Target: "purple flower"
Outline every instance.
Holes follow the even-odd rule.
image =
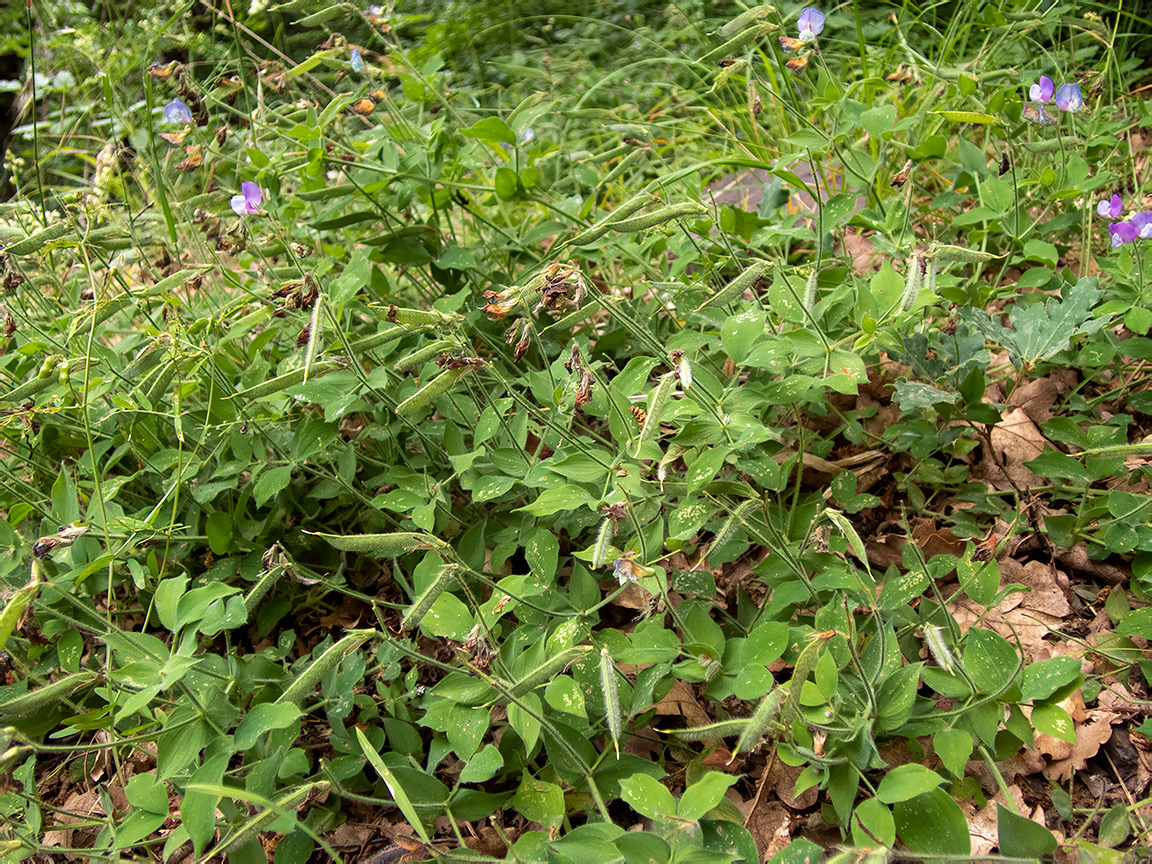
[[[1152,212],[1143,211],[1134,215],[1130,221],[1136,236],[1142,239],[1152,239]]]
[[[364,71],[365,67],[360,50],[354,47],[351,51],[350,65],[353,71],[357,73],[361,73]]]
[[[1058,108],[1063,111],[1077,112],[1083,109],[1084,105],[1084,101],[1078,84],[1074,83],[1065,83],[1055,92],[1055,101]]]
[[[1038,84],[1032,84],[1029,93],[1031,99],[1035,102],[1040,103],[1044,103],[1048,101],[1053,97],[1054,85],[1052,80],[1046,76],[1042,75]]]
[[[172,124],[189,124],[193,122],[193,116],[188,106],[181,100],[175,99],[164,106],[164,113],[166,121]]]
[[[1118,194],[1114,194],[1110,200],[1105,200],[1098,203],[1097,210],[1100,216],[1111,219],[1116,219],[1122,214],[1122,202],[1121,198]]]
[[[241,194],[232,196],[230,203],[233,210],[239,215],[252,215],[260,213],[260,205],[262,198],[261,188],[255,183],[250,181],[244,181],[241,185]]]
[[[520,144],[526,144],[532,142],[535,138],[535,132],[530,126],[521,131],[519,138]]]
[[[801,42],[806,43],[815,42],[816,38],[823,30],[825,17],[823,13],[813,7],[805,7],[801,12],[798,22],[799,26],[799,38]]]
[[[1125,244],[1133,242],[1136,236],[1136,232],[1135,228],[1131,222],[1119,222],[1110,224],[1109,229],[1113,248],[1118,248]]]

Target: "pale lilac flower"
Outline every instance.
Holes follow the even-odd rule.
[[[262,190],[255,182],[245,181],[241,185],[241,194],[232,196],[230,203],[233,210],[239,215],[252,215],[260,213],[260,205],[262,198]]]
[[[1136,232],[1135,228],[1131,222],[1119,222],[1110,224],[1109,229],[1113,248],[1118,248],[1125,244],[1133,242],[1136,236]]]
[[[1083,109],[1084,105],[1084,101],[1078,84],[1074,83],[1065,83],[1055,92],[1055,103],[1060,110],[1065,111],[1077,112]]]
[[[825,18],[823,13],[813,7],[805,7],[799,17],[799,40],[804,43],[815,42],[816,38],[823,30]]]
[[[618,558],[613,562],[614,574],[621,586],[625,585],[629,581],[638,581],[642,574],[636,564],[627,558]]]
[[[1042,75],[1038,84],[1032,84],[1029,93],[1031,99],[1035,102],[1040,103],[1044,103],[1048,101],[1053,97],[1054,85],[1052,80],[1046,76]]]
[[[366,17],[373,26],[380,24],[384,19],[385,8],[382,5],[369,5],[365,12]]]
[[[1110,200],[1103,200],[1098,203],[1097,210],[1100,216],[1111,219],[1116,219],[1122,214],[1122,199],[1118,194],[1114,194]]]
[[[193,122],[193,117],[191,111],[185,102],[175,99],[164,106],[164,113],[166,121],[172,124],[189,124]]]
[[[362,58],[360,50],[357,48],[352,48],[350,56],[350,65],[352,70],[357,73],[361,73],[365,70],[365,65]]]
[[[1152,239],[1152,212],[1143,211],[1136,214],[1131,218],[1130,222],[1137,237],[1143,239]]]
[[[532,142],[535,138],[535,132],[530,126],[521,132],[519,136],[519,140],[521,144],[526,144]]]

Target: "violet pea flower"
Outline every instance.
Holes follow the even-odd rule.
[[[1042,75],[1038,84],[1031,85],[1029,93],[1030,98],[1035,102],[1040,103],[1044,103],[1050,100],[1053,96],[1054,86],[1053,82],[1049,77]]]
[[[350,65],[353,71],[357,73],[361,73],[365,70],[365,65],[362,58],[360,50],[354,47],[351,51]]]
[[[261,212],[259,206],[262,199],[262,190],[255,182],[245,181],[241,185],[241,194],[231,196],[230,203],[232,208],[239,216],[257,214]]]
[[[1125,244],[1133,242],[1136,236],[1136,232],[1135,228],[1131,222],[1119,222],[1110,224],[1109,229],[1113,248],[1118,248]]]
[[[1104,200],[1099,202],[1097,208],[1098,214],[1103,217],[1111,219],[1116,219],[1122,214],[1122,199],[1118,194],[1114,194],[1110,200]]]
[[[1082,110],[1084,106],[1084,102],[1082,94],[1078,84],[1074,83],[1065,83],[1055,92],[1055,102],[1058,108],[1063,111],[1077,112]]]
[[[801,12],[798,22],[799,26],[799,40],[804,43],[815,42],[816,38],[823,30],[825,18],[823,13],[812,7],[805,7]]]
[[[164,116],[168,123],[175,124],[189,124],[193,122],[193,117],[190,109],[187,104],[177,98],[164,105]]]
[[[1143,239],[1152,239],[1152,212],[1143,211],[1136,214],[1131,218],[1130,222],[1137,237]]]

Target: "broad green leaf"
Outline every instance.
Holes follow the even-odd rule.
[[[946,780],[934,771],[915,763],[908,763],[890,769],[878,785],[876,798],[885,805],[908,801],[943,784]]]
[[[680,799],[678,810],[679,817],[691,821],[697,821],[716,806],[724,796],[725,791],[740,778],[713,771],[706,774],[687,788]]]
[[[516,142],[516,134],[501,117],[491,116],[478,121],[470,127],[460,132],[465,137],[514,146]]]
[[[965,639],[963,651],[963,661],[965,669],[981,692],[989,694],[1001,693],[1009,683],[1019,663],[1019,656],[1015,647],[1002,637],[990,630],[971,627]]]
[[[893,807],[897,836],[912,852],[921,855],[942,854],[946,855],[967,856],[972,852],[967,820],[957,804],[945,791],[937,788],[923,793],[909,800],[896,803]]]
[[[1031,720],[1036,730],[1049,736],[1075,744],[1077,740],[1075,728],[1072,719],[1065,709],[1058,705],[1042,702],[1034,704]]]
[[[539,495],[535,501],[528,505],[518,508],[517,512],[525,512],[530,515],[540,517],[552,515],[558,512],[575,510],[594,501],[591,494],[579,486],[569,484],[553,489],[547,490]]]
[[[1031,664],[1024,669],[1021,684],[1021,700],[1026,701],[1046,699],[1062,687],[1072,682],[1080,675],[1081,661],[1073,657],[1061,656]]]
[[[677,809],[671,793],[668,788],[657,780],[645,774],[634,775],[620,780],[621,793],[624,801],[640,814],[652,819],[676,816]]]
[[[1002,855],[1025,858],[1040,858],[1054,852],[1058,844],[1055,836],[1047,828],[1025,817],[1012,812],[997,802],[999,851]]]
[[[933,748],[946,769],[955,777],[960,778],[964,777],[964,769],[967,762],[972,755],[974,744],[971,734],[961,729],[947,729],[935,733],[933,737]]]
[[[240,723],[235,732],[235,745],[238,750],[245,751],[253,747],[261,735],[274,729],[288,728],[302,716],[302,711],[297,705],[290,703],[262,703],[254,706]]]

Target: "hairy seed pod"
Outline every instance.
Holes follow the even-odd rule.
[[[300,368],[274,378],[241,392],[230,395],[227,399],[237,399],[244,401],[266,397],[289,387],[301,384],[305,378],[305,369]],[[308,372],[313,379],[345,367],[347,365],[339,361],[331,360],[314,364]]]
[[[445,564],[440,569],[434,579],[415,601],[401,620],[400,629],[405,632],[410,632],[417,627],[440,595],[446,590],[449,585],[458,576],[459,566],[452,564]]]
[[[749,24],[756,20],[767,16],[775,11],[774,7],[763,3],[745,10],[719,28],[717,32],[721,39],[726,39],[743,30]]]
[[[135,388],[135,392],[141,393],[149,405],[155,406],[167,391],[177,370],[177,362],[166,356],[158,367],[152,372],[146,374],[139,387]]]
[[[50,377],[36,377],[22,384],[0,397],[0,402],[20,402],[48,388],[54,383],[54,379]],[[55,365],[52,366],[54,371]]]
[[[429,534],[405,532],[377,534],[341,535],[305,531],[305,533],[320,538],[339,550],[380,555],[387,557],[397,557],[409,552],[433,550],[442,551],[448,549],[448,544]]]
[[[399,373],[419,366],[428,360],[442,353],[459,348],[458,343],[446,340],[435,340],[414,351],[402,358],[393,365],[393,369]]]
[[[905,288],[901,298],[901,307],[907,312],[914,303],[922,285],[925,268],[925,260],[922,256],[914,254],[908,260],[908,271]]]
[[[307,380],[320,338],[323,323],[321,312],[324,300],[324,293],[317,293],[313,306],[311,318],[308,327],[309,333],[305,353],[305,380]]]
[[[5,254],[19,257],[37,252],[50,242],[64,237],[75,230],[71,224],[62,222],[47,227],[8,247],[3,250]]]
[[[759,36],[765,33],[770,29],[770,25],[757,24],[738,33],[719,46],[699,58],[698,62],[706,65],[710,65],[722,58],[733,56],[740,53],[745,46]]]
[[[642,191],[621,204],[584,231],[570,239],[568,243],[572,245],[586,245],[599,239],[609,231],[611,223],[621,221],[641,210],[650,203],[659,199],[648,191]]]
[[[386,320],[408,326],[428,325],[433,326],[444,326],[462,319],[462,316],[452,313],[442,313],[429,309],[413,309],[401,308],[391,305],[386,314]]]
[[[212,268],[205,266],[199,266],[185,268],[160,280],[154,284],[144,289],[144,294],[150,297],[161,296],[182,287],[191,279],[206,272]]]
[[[10,698],[0,703],[0,720],[7,721],[29,718],[57,707],[65,700],[101,681],[103,676],[95,672],[85,670],[68,675],[55,682],[16,697]]]
[[[1040,153],[1057,151],[1067,147],[1077,147],[1083,143],[1080,138],[1073,136],[1062,136],[1057,138],[1048,139],[1032,142],[1023,142],[1023,146],[1030,151]]]
[[[622,717],[618,690],[617,671],[607,648],[602,647],[600,657],[600,672],[602,695],[604,700],[608,729],[613,742],[617,758],[619,760],[619,741],[622,735]]]
[[[283,817],[292,815],[300,804],[313,792],[319,795],[328,790],[331,784],[327,781],[314,781],[295,788],[277,798],[274,806],[269,807],[249,818],[233,833],[231,833],[206,854],[204,860],[219,859],[226,855],[231,860],[230,850],[238,847],[261,832],[267,830],[273,822]]]
[[[650,438],[659,428],[661,413],[674,392],[677,379],[676,372],[670,372],[661,377],[656,387],[649,396],[647,415],[639,433],[638,447]]]
[[[597,188],[601,188],[610,184],[620,177],[644,157],[648,151],[647,147],[642,149],[634,149],[622,158],[616,166],[596,184]]]
[[[815,305],[818,294],[818,279],[819,273],[814,268],[807,278],[805,296],[805,305],[810,311]]]
[[[593,650],[591,646],[574,646],[544,661],[541,665],[530,671],[519,680],[509,686],[509,695],[514,699],[522,696],[561,673],[567,666],[588,655]]]
[[[698,309],[707,307],[724,305],[741,297],[745,291],[755,285],[758,279],[772,266],[771,261],[757,260],[751,264],[740,274],[714,295],[704,302]]]
[[[602,153],[593,155],[585,161],[595,164],[606,162],[618,157],[622,157],[634,151],[634,149],[631,144],[623,143]]]
[[[286,571],[286,567],[282,564],[277,564],[266,571],[243,599],[246,612],[250,621],[260,602],[277,582],[282,578]]]
[[[171,337],[166,334],[161,334],[158,338],[143,348],[137,355],[123,370],[122,377],[129,382],[133,382],[159,364],[165,357],[164,348],[171,344]]]
[[[954,673],[953,658],[944,640],[941,628],[933,624],[925,624],[923,631],[925,644],[937,665],[949,672]]]
[[[750,751],[758,745],[760,741],[768,731],[780,710],[785,690],[779,687],[774,687],[769,693],[764,696],[741,734],[733,751],[732,762],[737,754]]]
[[[314,190],[295,193],[302,200],[310,202],[319,201],[326,201],[357,194],[362,194],[359,188],[352,184],[343,184]]]
[[[593,570],[599,569],[605,565],[607,557],[617,526],[617,520],[611,515],[606,515],[602,522],[593,551],[592,559],[590,565]]]
[[[928,262],[928,269],[926,286],[928,291],[933,297],[937,297],[937,267],[935,259]]]
[[[741,523],[743,515],[753,504],[761,502],[753,499],[746,499],[739,504],[721,527],[709,549],[714,550],[722,548],[732,537]]]
[[[568,241],[570,245],[582,246],[590,244],[600,239],[608,233],[611,229],[607,223],[602,223],[588,229],[575,236]]]
[[[697,215],[706,212],[706,208],[698,202],[684,202],[659,209],[651,213],[612,223],[609,227],[614,231],[624,233],[642,230],[658,226],[673,220]]]
[[[453,384],[474,368],[470,365],[454,369],[447,369],[434,378],[412,395],[398,405],[395,410],[397,415],[402,417],[413,413],[427,406],[449,390]]]
[[[369,336],[364,337],[349,344],[348,349],[353,354],[375,349],[414,332],[414,328],[395,325],[390,328]]]
[[[749,718],[738,718],[692,728],[680,729],[656,730],[671,735],[679,740],[686,741],[702,741],[717,740],[741,733],[749,725]]]
[[[947,262],[956,261],[964,263],[986,263],[1002,257],[976,249],[944,244],[934,244],[925,256],[940,262]]]
[[[275,704],[291,704],[299,706],[312,692],[323,676],[334,669],[342,659],[368,641],[381,635],[374,629],[349,630],[345,636],[331,646],[296,677],[280,697],[275,700]]]

